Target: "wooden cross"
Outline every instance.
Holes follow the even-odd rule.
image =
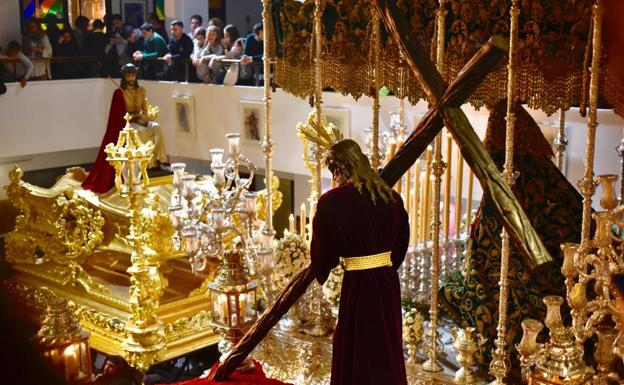
[[[498,220],[507,230],[516,248],[524,257],[525,262],[531,269],[553,260],[532,226],[522,207],[515,198],[511,189],[504,181],[498,169],[483,145],[460,107],[483,79],[487,73],[496,63],[490,61],[495,55],[489,55],[485,50],[498,47],[499,54],[505,43],[502,37],[492,38],[490,48],[486,45],[469,61],[448,89],[442,77],[418,43],[415,35],[394,1],[382,0],[371,0],[385,25],[405,54],[405,59],[427,94],[431,107],[420,123],[412,132],[393,160],[389,162],[380,175],[391,187],[407,171],[445,124],[458,144],[464,158],[479,180],[485,193],[491,200]]]
[[[394,157],[381,172],[381,177],[392,187],[419,157],[443,126],[447,127],[460,147],[463,156],[479,180],[485,193],[493,204],[497,217],[510,234],[515,246],[523,255],[527,264],[532,268],[552,260],[520,205],[515,198],[511,190],[503,180],[499,171],[470,124],[460,107],[507,52],[507,40],[501,37],[494,37],[468,62],[448,88],[426,53],[421,49],[413,32],[394,2],[383,0],[371,0],[385,25],[403,50],[407,62],[427,94],[431,107]],[[297,274],[278,296],[274,304],[267,310],[238,343],[226,359],[210,374],[209,379],[220,381],[226,380],[235,369],[262,340],[271,329],[302,295],[315,277],[309,265]]]

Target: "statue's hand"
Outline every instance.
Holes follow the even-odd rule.
[[[154,121],[158,117],[159,111],[159,107],[149,105],[148,108],[147,114],[149,121]]]

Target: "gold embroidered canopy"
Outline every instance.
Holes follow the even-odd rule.
[[[588,41],[591,49],[591,0],[565,0],[531,1],[523,0],[521,6],[517,77],[517,96],[531,108],[541,109],[550,114],[558,110],[586,104],[587,99],[589,58]],[[323,86],[356,98],[374,93],[372,35],[372,6],[368,0],[326,0],[323,13],[322,44],[322,72]],[[289,92],[301,98],[314,94],[314,53],[313,24],[314,0],[272,0],[274,32],[272,45],[276,62],[276,83]],[[500,34],[508,37],[511,0],[450,0],[446,17],[446,58],[442,72],[447,81],[453,80],[466,63],[493,35]],[[381,71],[381,84],[387,86],[393,93],[414,103],[426,97],[416,78],[401,58],[398,47],[382,25]],[[397,5],[405,16],[424,51],[435,52],[435,17],[438,4],[436,0],[397,0]],[[505,98],[507,90],[507,60],[503,59],[467,101],[476,107],[495,103]],[[621,113],[624,109],[624,82],[615,63],[611,63],[607,46],[601,80],[601,92],[607,103]],[[609,8],[605,14],[605,42],[609,43]]]

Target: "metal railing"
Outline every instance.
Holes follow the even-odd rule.
[[[115,73],[114,68],[120,68],[123,63],[115,62],[117,58],[105,55],[101,56],[97,55],[83,55],[79,56],[28,58],[34,64],[40,62],[48,62],[52,64],[58,64],[52,71],[63,69],[62,65],[71,63],[83,66],[81,68],[75,69],[74,76],[66,77],[64,76],[57,79],[73,79],[86,78],[107,77]],[[246,85],[258,86],[262,86],[264,78],[262,62],[250,62],[252,70],[251,83]],[[193,65],[191,59],[182,59],[174,62],[184,64],[184,82],[202,82],[195,80],[192,76]],[[17,66],[21,64],[20,58],[0,58],[0,65],[9,64],[12,68],[12,82],[18,81],[18,75]],[[129,60],[125,62],[137,64],[140,68],[142,63],[161,63],[165,64],[163,58],[156,58],[154,59],[145,59],[138,61]],[[223,59],[219,62],[227,67],[236,64],[240,64],[242,60],[236,59]],[[176,80],[170,78],[171,74],[171,70],[163,70],[163,75],[159,78],[148,80]],[[102,73],[100,70],[103,65],[111,66],[111,73]],[[48,74],[51,80],[57,80],[52,74]],[[39,80],[32,77],[31,80]]]

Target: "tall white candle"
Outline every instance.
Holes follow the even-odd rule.
[[[421,176],[420,164],[420,160],[416,160],[413,172],[414,178],[414,198],[412,204],[412,220],[414,224],[415,230],[414,229],[415,235],[413,239],[414,244],[418,244],[420,241],[420,235],[418,231],[420,227],[419,224],[419,211]]]
[[[451,183],[452,149],[452,137],[449,133],[446,136],[446,163],[447,163],[445,171],[444,188],[444,196],[443,219],[443,236],[447,241],[449,237],[450,217],[450,205]]]
[[[300,226],[300,234],[305,240],[306,232],[306,207],[304,203],[301,204],[301,208],[300,219],[301,217]]]
[[[291,213],[289,216],[289,231],[292,235],[295,231],[295,226],[294,215]]]
[[[456,238],[459,238],[460,232],[460,227],[462,210],[463,176],[463,159],[459,147],[457,147],[456,155],[457,159],[457,165],[455,179],[456,177],[455,200],[455,234]]]
[[[472,206],[473,187],[474,175],[472,168],[469,173],[468,184],[467,200],[466,209],[466,216],[467,220],[466,225],[466,233],[468,233],[472,222],[471,216]]]

